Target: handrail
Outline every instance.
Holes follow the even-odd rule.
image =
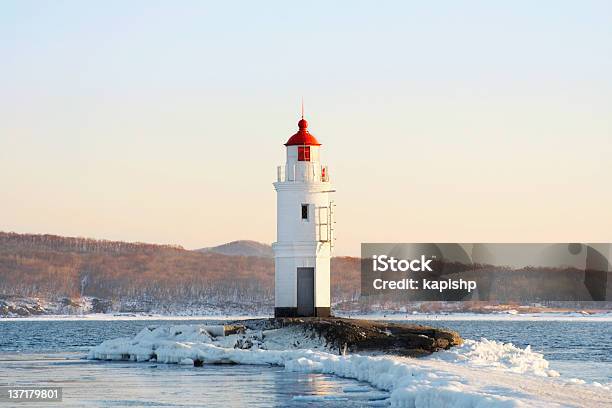
[[[310,163],[301,162],[293,164],[293,166],[289,168],[286,166],[277,166],[277,181],[280,182],[299,181],[314,182],[329,182],[329,173],[328,166],[324,166]]]

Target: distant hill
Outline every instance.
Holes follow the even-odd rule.
[[[272,247],[269,245],[254,241],[248,240],[239,240],[217,246],[198,249],[195,251],[205,253],[209,252],[233,256],[253,256],[265,258],[273,258],[273,254]]]

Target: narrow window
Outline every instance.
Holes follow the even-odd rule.
[[[310,146],[298,146],[298,161],[310,161]]]
[[[308,204],[302,204],[301,207],[301,217],[303,220],[307,220],[309,219],[308,208],[309,207]]]

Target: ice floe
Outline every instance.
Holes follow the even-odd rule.
[[[549,369],[549,362],[545,359],[543,354],[532,351],[530,345],[523,349],[515,346],[511,343],[503,343],[483,338],[479,341],[469,340],[464,340],[464,343],[449,350],[440,352],[430,356],[433,358],[473,366],[479,366],[505,369],[517,373],[527,373],[545,377],[558,377],[559,373],[553,370]]]

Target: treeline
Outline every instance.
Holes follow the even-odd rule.
[[[90,252],[101,253],[127,253],[155,251],[161,248],[166,249],[179,250],[183,250],[183,247],[176,245],[161,245],[142,243],[134,243],[119,241],[101,240],[79,237],[65,237],[47,234],[20,234],[12,232],[0,232],[0,246],[6,249],[12,248],[41,250],[44,249],[65,252],[73,252],[86,253]]]
[[[176,301],[255,303],[273,303],[274,293],[274,259],[259,257],[234,256],[185,250],[177,246],[158,245],[63,237],[51,235],[38,235],[7,233],[0,233],[0,294],[27,296],[42,296],[51,298],[88,296],[114,300],[129,299],[155,302]],[[332,295],[335,301],[356,300],[359,295],[359,261],[355,258],[334,258],[332,262]]]

